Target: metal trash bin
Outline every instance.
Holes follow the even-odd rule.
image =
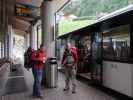
[[[48,65],[46,67],[46,81],[47,87],[52,88],[56,88],[57,87],[58,75],[58,71],[57,67],[58,69],[57,61],[56,57],[50,57],[52,58],[48,58]]]

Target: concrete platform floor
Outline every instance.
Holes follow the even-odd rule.
[[[118,100],[102,92],[101,91],[96,89],[81,82],[77,80],[77,93],[72,95],[71,90],[67,92],[65,92],[63,91],[64,85],[64,75],[60,73],[59,72],[58,83],[58,88],[51,89],[47,88],[43,88],[42,91],[44,97],[43,100]],[[28,71],[22,67],[24,74],[25,75],[23,75],[25,79],[24,81],[26,82],[27,86],[27,91],[16,93],[9,94],[1,96],[0,99],[1,100],[39,100],[41,99],[34,98],[31,96],[32,92],[33,79],[32,72],[30,71]],[[18,77],[16,78],[22,78],[20,77],[16,76]]]

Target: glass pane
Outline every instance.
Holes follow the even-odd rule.
[[[3,43],[0,41],[0,58],[3,58],[1,57],[2,55],[1,56],[2,49],[1,44]]]
[[[94,33],[94,37],[93,35],[92,39],[93,37],[92,42],[93,40],[92,45],[92,59],[96,60],[101,59],[101,41],[102,39],[100,35],[102,34],[98,33]]]
[[[103,57],[104,59],[113,60],[128,61],[130,60],[130,38],[129,29],[129,25],[125,25],[127,26],[122,26],[108,30],[109,31],[103,33]]]
[[[101,49],[102,50],[101,46],[102,40],[102,34],[98,33],[93,33],[92,36],[92,67],[93,65],[92,72],[92,78],[99,82],[101,82],[102,78],[101,74],[102,72],[101,67],[102,69],[102,57],[101,53],[102,55],[101,51],[102,53]]]

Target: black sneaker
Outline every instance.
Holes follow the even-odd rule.
[[[77,93],[75,92],[77,91],[72,91],[73,94]]]
[[[63,91],[68,91],[70,89],[68,88],[64,88]]]

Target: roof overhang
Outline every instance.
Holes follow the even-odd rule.
[[[53,0],[52,4],[53,10],[55,13],[59,11],[61,9],[72,0]]]
[[[41,12],[41,7],[42,3],[44,0],[7,0],[8,2],[7,6],[8,10],[9,15],[8,13],[9,24],[13,25],[13,28],[18,29],[19,31],[19,29],[23,31],[27,31],[27,30],[29,27],[31,23],[32,22],[41,18],[40,15],[41,17],[40,10]],[[24,6],[34,8],[35,11],[30,14],[32,15],[26,16],[16,16],[14,10],[15,12],[15,7],[17,4],[24,5]],[[60,9],[71,0],[46,0],[47,1],[51,1],[52,6],[50,7],[52,7],[52,11],[55,13]],[[14,1],[16,2],[13,2]]]

